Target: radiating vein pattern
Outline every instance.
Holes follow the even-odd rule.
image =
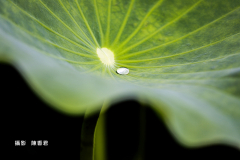
[[[43,0],[26,3],[22,3],[16,0],[4,0],[0,2],[1,7],[0,14],[1,22],[4,22],[3,28],[18,39],[23,41],[42,53],[56,59],[69,63],[77,68],[84,68],[86,73],[94,72],[103,77],[108,77],[114,80],[125,80],[133,83],[146,84],[172,84],[211,85],[218,88],[225,82],[219,79],[224,78],[232,79],[228,81],[230,86],[237,83],[239,72],[240,62],[240,1],[232,0],[227,1],[223,0],[216,1],[212,0],[110,0],[75,0],[65,1],[61,0],[53,1]],[[116,63],[113,68],[103,65],[98,57],[96,52],[97,48],[106,48],[113,51]],[[116,69],[120,67],[126,67],[130,69],[130,74],[121,76],[116,73]],[[218,86],[214,85],[213,80]]]
[[[192,10],[201,2],[203,1],[201,0],[199,1],[192,6],[188,9],[186,9],[188,10],[173,20],[161,27],[149,35],[145,38],[141,40],[137,43],[133,44],[135,45],[130,46],[121,52],[120,51],[119,55],[122,54],[123,54],[133,48],[137,46],[146,41],[155,35],[160,31],[162,30],[173,23],[180,19],[181,19],[181,17],[185,15]]]
[[[94,112],[103,100],[109,99],[113,102],[133,96],[144,103],[148,103],[152,106],[154,111],[159,113],[178,140],[187,146],[199,146],[222,142],[239,148],[240,139],[240,0],[27,0],[0,0],[0,60],[14,65],[23,74],[27,81],[42,98],[60,110],[76,114],[84,113],[88,107]],[[117,72],[125,67],[128,74]]]

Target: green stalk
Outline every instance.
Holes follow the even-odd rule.
[[[96,126],[94,134],[93,155],[93,160],[107,160],[106,147],[107,149],[106,142],[106,122],[105,124],[106,120],[105,113],[109,105],[110,105],[109,101],[105,100],[105,102],[104,102],[101,110],[99,116]]]
[[[85,113],[83,122],[82,127],[81,134],[80,159],[83,160],[106,160],[105,149],[105,123],[105,119],[104,114],[103,114],[108,106],[109,102],[105,101],[98,116],[92,116],[93,110],[90,108],[87,109]]]

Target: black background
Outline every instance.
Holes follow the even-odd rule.
[[[54,110],[44,102],[31,90],[17,70],[11,66],[6,64],[0,64],[1,99],[2,119],[3,128],[1,132],[6,134],[1,138],[6,141],[6,152],[10,157],[13,156],[18,159],[62,159],[77,160],[80,156],[80,144],[81,126],[83,119],[82,115],[74,117],[63,114]],[[209,158],[207,157],[220,158],[227,155],[230,159],[240,157],[240,152],[235,148],[223,145],[216,145],[199,148],[185,148],[176,142],[163,123],[151,109],[149,107],[145,108],[146,124],[144,157],[142,158],[149,160],[174,158],[175,156],[179,158],[190,159],[197,157],[200,158]],[[132,160],[137,153],[140,134],[139,135],[140,121],[140,112],[141,106],[135,101],[124,101],[113,106],[106,112],[107,118],[108,156],[110,160]],[[31,140],[48,140],[48,146],[30,146]],[[26,140],[27,146],[15,146],[15,140]]]

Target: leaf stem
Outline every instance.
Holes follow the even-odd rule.
[[[105,100],[101,109],[97,123],[95,129],[94,135],[93,150],[93,160],[107,160],[107,156],[106,153],[107,153],[105,149],[106,149],[106,129],[105,122],[106,122],[105,118],[105,113],[110,104],[108,100]]]
[[[85,112],[82,127],[81,133],[80,158],[82,160],[106,160],[105,149],[105,129],[105,117],[103,116],[106,109],[109,105],[108,100],[104,101],[104,102],[100,112],[98,116],[93,116],[94,110],[91,108],[87,108]]]

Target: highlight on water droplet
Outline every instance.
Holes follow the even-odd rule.
[[[120,67],[122,68],[118,68],[116,72],[119,74],[123,75],[127,75],[129,73],[129,69],[124,67]]]

